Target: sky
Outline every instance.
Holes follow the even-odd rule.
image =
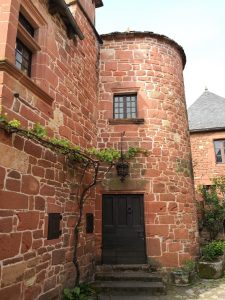
[[[174,40],[183,47],[187,58],[187,63],[184,70],[184,80],[187,108],[203,93],[206,87],[211,92],[225,98],[225,0],[103,0],[104,6],[97,9],[96,18],[96,27],[99,34],[107,33],[117,31],[126,31],[127,29],[139,31],[152,31],[158,34],[163,34]]]

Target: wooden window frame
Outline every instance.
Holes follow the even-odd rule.
[[[32,53],[30,49],[26,46],[24,44],[21,40],[17,38],[16,42],[15,57],[16,67],[22,72],[28,76],[31,77],[31,71],[32,57]],[[17,60],[17,54],[21,55],[22,60],[21,61],[21,62]],[[28,58],[26,58],[24,52],[26,52],[28,56]],[[22,50],[22,53],[19,49],[19,46]],[[17,66],[17,62],[20,66],[20,67]],[[27,62],[27,67],[25,63],[25,62]]]
[[[216,164],[225,164],[225,139],[216,139],[218,140],[213,140],[214,147],[215,159]],[[221,162],[217,161],[217,157],[218,157],[217,153],[217,149],[220,149],[221,151],[221,155],[220,155],[222,159],[222,161]],[[220,142],[220,147],[216,147],[216,142]]]
[[[113,118],[114,120],[131,119],[137,119],[138,117],[137,100],[137,93],[133,93],[134,92],[130,93],[124,93],[114,94],[113,97]],[[123,117],[121,118],[116,118],[115,115],[116,115],[115,110],[115,98],[117,97],[122,97],[123,99]],[[127,98],[132,96],[135,97],[135,116],[131,117],[127,117]]]

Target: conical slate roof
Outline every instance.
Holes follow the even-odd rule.
[[[206,90],[193,104],[192,104],[188,110],[189,128],[191,132],[196,131],[205,131],[220,130],[225,129],[225,98],[219,96]]]

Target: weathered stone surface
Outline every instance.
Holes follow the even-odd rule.
[[[12,285],[9,287],[4,288],[0,289],[0,299],[3,300],[22,300],[22,295],[21,290],[22,292],[21,283],[18,284]]]
[[[43,294],[39,297],[39,300],[55,300],[59,299],[59,294],[60,290],[59,287],[55,287],[55,288]]]
[[[19,253],[21,240],[21,234],[19,233],[11,233],[10,235],[6,234],[0,234],[0,246],[1,244],[0,251],[0,260],[4,260],[2,259],[13,257]]]
[[[17,214],[19,221],[18,228],[16,228],[20,231],[25,230],[33,230],[38,228],[39,220],[39,212],[31,211],[27,212],[22,212]]]
[[[52,264],[55,265],[61,264],[65,262],[65,251],[64,249],[60,249],[58,250],[54,250],[52,253]]]
[[[34,177],[30,175],[23,175],[22,180],[22,190],[21,188],[22,193],[35,195],[38,194],[39,190],[39,184],[38,180]]]
[[[211,262],[199,261],[198,266],[198,273],[201,278],[210,279],[217,279],[221,277],[222,277],[224,270],[224,261],[222,257],[220,260],[213,262]]]
[[[19,282],[23,280],[24,273],[26,266],[26,262],[19,262],[21,263],[14,264],[10,266],[4,267],[2,270],[2,285],[4,286],[11,285],[11,284]]]
[[[3,209],[27,209],[28,207],[28,197],[25,195],[14,192],[4,191],[0,191],[0,208]]]
[[[5,166],[3,167],[14,169],[19,171],[22,173],[26,173],[28,169],[29,158],[27,154],[20,151],[16,149],[2,143],[0,143],[0,153],[7,153],[7,155],[1,155],[0,158],[0,165]]]

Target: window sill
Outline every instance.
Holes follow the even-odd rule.
[[[7,73],[15,79],[17,80],[28,89],[42,100],[50,105],[53,103],[54,99],[47,93],[30,79],[29,77],[24,74],[18,69],[17,70],[16,66],[11,63],[6,59],[2,59],[4,60],[0,60],[0,71],[3,71]]]
[[[129,124],[144,124],[144,119],[142,118],[132,118],[128,119],[109,119],[109,125],[114,125]]]

